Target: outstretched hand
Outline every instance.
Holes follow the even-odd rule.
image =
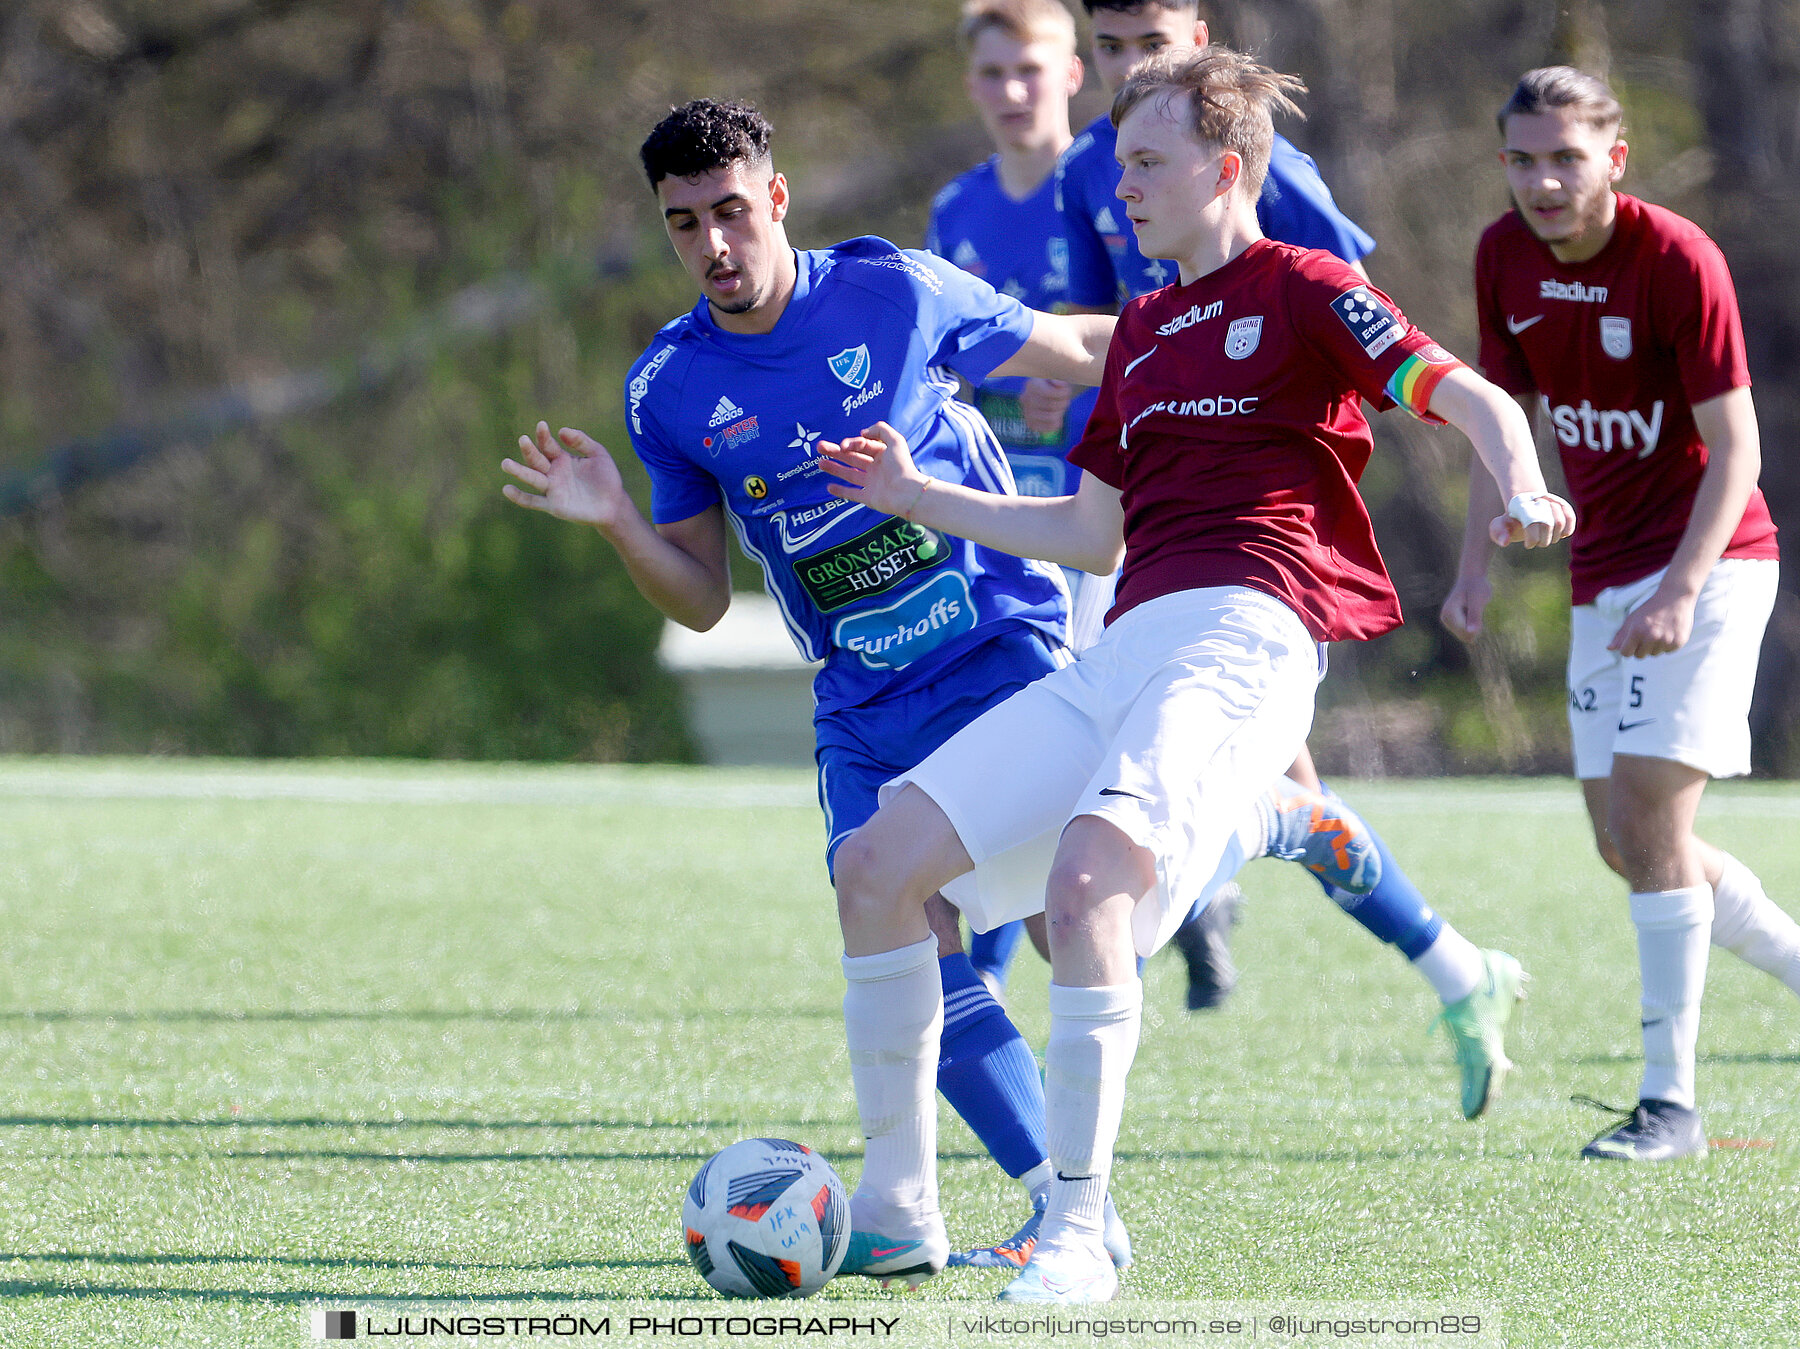
[[[1527,548],[1544,547],[1568,537],[1575,531],[1576,519],[1572,505],[1561,497],[1545,492],[1530,495],[1521,494],[1513,498],[1506,513],[1489,522],[1489,536],[1498,547],[1520,542]]]
[[[547,423],[539,421],[534,434],[518,439],[522,462],[507,457],[501,467],[518,482],[503,485],[503,495],[519,506],[547,512],[565,520],[606,528],[615,523],[630,502],[617,467],[605,447],[578,429],[563,428],[553,440]]]
[[[826,485],[833,496],[870,506],[889,515],[909,518],[927,490],[931,479],[916,469],[905,437],[886,422],[878,422],[859,435],[840,443],[820,440],[817,445],[821,470],[839,481]]]

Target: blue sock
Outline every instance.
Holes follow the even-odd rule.
[[[1016,920],[1003,924],[985,933],[973,934],[968,955],[970,962],[978,973],[990,975],[999,985],[1004,986],[1009,966],[1024,932],[1024,921]]]
[[[1044,1095],[1037,1063],[1026,1042],[977,975],[967,955],[940,957],[945,1009],[938,1075],[938,1088],[1008,1175],[1017,1178],[1046,1159]]]
[[[1368,829],[1381,861],[1380,881],[1367,895],[1357,896],[1338,890],[1320,877],[1314,876],[1328,895],[1353,918],[1380,940],[1396,947],[1410,962],[1425,952],[1437,938],[1444,924],[1401,868],[1382,839],[1370,825]],[[1327,786],[1326,794],[1336,796]]]

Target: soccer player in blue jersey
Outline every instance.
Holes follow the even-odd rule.
[[[955,399],[958,375],[976,385],[997,373],[1096,383],[1114,320],[1036,312],[939,258],[869,237],[798,253],[786,242],[787,184],[771,163],[768,122],[747,105],[698,100],[674,111],[652,131],[641,152],[673,246],[703,296],[690,313],[665,326],[629,372],[625,393],[630,440],[652,477],[652,521],[638,513],[607,450],[576,429],[523,437],[505,494],[515,503],[595,526],[617,549],[637,588],[667,616],[697,630],[711,627],[730,604],[726,528],[759,564],[800,651],[825,663],[814,684],[820,797],[828,825],[827,866],[844,838],[874,813],[879,785],[911,767],[984,710],[1066,662],[1066,593],[1060,570],[938,533],[830,494],[814,448],[880,421],[903,427],[922,469],[940,481],[1010,495],[1008,462],[978,411]],[[1041,1084],[1032,1054],[961,953],[955,912],[939,896],[930,902],[945,1008],[936,1084],[1005,1169],[1032,1191],[1048,1187]],[[853,1237],[843,1272],[917,1282],[944,1265],[948,1243],[881,1242],[852,1199]],[[1301,851],[1310,805],[1284,814],[1269,846]],[[1129,1241],[1108,1200],[1106,1247],[1117,1264],[1130,1262]],[[871,1166],[889,1140],[871,1141]],[[1019,882],[1040,891],[1042,871]]]
[[[1382,867],[1373,891],[1357,897],[1325,885],[1328,894],[1377,938],[1395,947],[1426,978],[1444,1006],[1440,1019],[1450,1033],[1460,1072],[1460,1104],[1466,1118],[1484,1113],[1510,1067],[1502,1033],[1526,978],[1516,959],[1503,952],[1477,948],[1434,911],[1377,835]],[[1167,262],[1142,256],[1116,193],[1122,171],[1114,157],[1116,134],[1108,114],[1089,126],[1062,157],[1057,172],[1058,201],[1069,246],[1071,304],[1105,307],[1159,289],[1175,278]],[[1332,252],[1357,269],[1376,241],[1339,210],[1312,160],[1276,133],[1265,183],[1256,207],[1259,226],[1269,239]],[[1092,23],[1091,64],[1109,93],[1115,93],[1141,61],[1160,50],[1206,45],[1211,34],[1195,0],[1082,0]],[[1189,918],[1172,940],[1189,964],[1189,1008],[1217,1005],[1236,981],[1227,940],[1235,906],[1218,902]],[[1312,789],[1324,791],[1308,753],[1303,752],[1288,776]]]
[[[692,311],[663,328],[628,374],[625,409],[633,446],[652,477],[653,523],[637,512],[606,449],[575,429],[524,437],[505,494],[516,503],[596,526],[618,550],[637,588],[669,618],[698,630],[712,626],[728,607],[727,528],[760,566],[800,651],[825,663],[814,684],[820,800],[826,814],[828,867],[841,840],[874,812],[879,784],[915,763],[979,712],[1065,662],[1066,589],[1059,569],[956,540],[830,496],[813,447],[884,419],[904,423],[925,447],[925,464],[946,481],[1003,493],[1012,487],[1007,461],[977,411],[954,399],[959,375],[977,384],[999,371],[1097,384],[1113,320],[1038,313],[937,258],[870,237],[800,253],[785,238],[788,186],[771,161],[768,123],[750,106],[698,100],[674,111],[649,134],[641,153],[673,246],[703,296]],[[1045,1157],[1041,1087],[1033,1054],[962,955],[955,913],[939,899],[933,905],[949,1024],[937,1071],[939,1087],[1006,1171],[1033,1186]],[[945,1252],[853,1245],[844,1272],[904,1277],[942,1265]],[[1114,1217],[1115,1254],[1129,1261],[1129,1246]]]

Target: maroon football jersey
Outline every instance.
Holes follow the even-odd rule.
[[[1458,361],[1407,322],[1390,300],[1331,254],[1260,240],[1228,264],[1188,285],[1172,285],[1127,304],[1112,340],[1097,408],[1069,460],[1122,491],[1126,555],[1109,623],[1137,605],[1167,593],[1201,587],[1242,586],[1273,595],[1294,609],[1317,640],[1370,639],[1400,624],[1400,608],[1356,486],[1373,446],[1360,401],[1425,413],[1433,387]]]
[[[1581,263],[1561,263],[1512,211],[1485,230],[1475,258],[1482,369],[1490,380],[1517,396],[1537,392],[1554,429],[1579,525],[1570,545],[1573,600],[1586,605],[1603,589],[1642,578],[1669,563],[1688,523],[1708,454],[1694,422],[1691,406],[1750,383],[1736,295],[1723,255],[1701,228],[1669,211],[1619,193],[1614,234],[1598,255]],[[1723,557],[1772,559],[1778,555],[1774,526],[1760,490],[1755,491]]]

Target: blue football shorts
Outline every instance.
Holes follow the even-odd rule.
[[[826,863],[830,872],[840,842],[876,812],[880,785],[915,766],[978,716],[1048,673],[1072,662],[1072,656],[1056,640],[1025,624],[1010,624],[934,674],[932,679],[900,695],[826,713],[815,720],[819,796],[827,827]]]

